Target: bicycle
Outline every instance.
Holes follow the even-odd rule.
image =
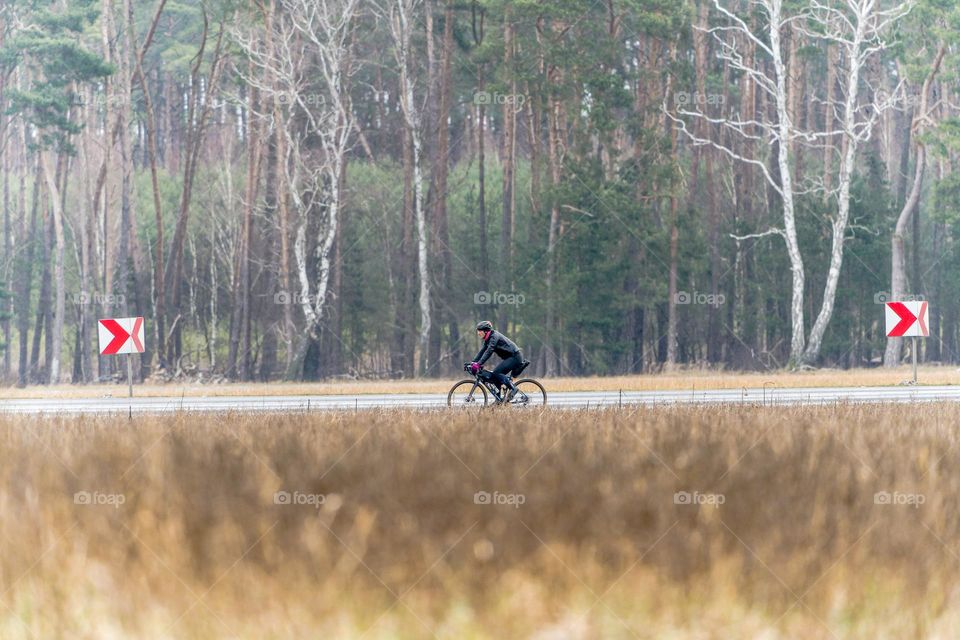
[[[485,369],[481,369],[476,373],[470,372],[470,363],[464,363],[464,371],[472,377],[459,381],[453,385],[448,394],[448,407],[470,408],[487,406],[488,396],[492,396],[494,405],[505,405],[527,407],[542,407],[547,405],[547,394],[542,384],[535,379],[527,378],[515,381],[517,392],[511,399],[506,400],[499,386],[486,376],[491,372]],[[517,371],[518,376],[530,363],[526,361]]]

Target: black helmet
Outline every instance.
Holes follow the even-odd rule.
[[[489,331],[493,330],[493,325],[489,320],[485,320],[480,322],[476,325],[476,331]]]

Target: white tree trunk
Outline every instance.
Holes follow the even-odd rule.
[[[414,203],[418,237],[418,274],[420,282],[419,295],[419,303],[421,318],[421,324],[419,337],[420,355],[419,374],[423,375],[427,368],[427,352],[429,336],[431,327],[430,296],[428,261],[428,237],[427,224],[423,204],[423,183],[421,163],[422,145],[418,131],[413,133],[413,141]]]
[[[847,50],[847,62],[849,66],[846,76],[841,164],[839,170],[839,183],[838,212],[832,223],[831,257],[820,311],[811,330],[809,342],[803,357],[804,364],[813,364],[818,359],[824,334],[834,311],[835,296],[842,265],[845,237],[848,225],[850,202],[850,188],[853,172],[858,140],[855,130],[857,123],[856,114],[858,103],[860,69],[864,61],[862,55],[863,31],[864,27],[862,21],[858,21],[851,46]]]
[[[769,0],[769,35],[771,44],[770,49],[774,66],[776,86],[775,98],[777,115],[778,141],[778,165],[783,209],[784,237],[791,266],[792,281],[791,294],[791,361],[797,363],[802,355],[805,341],[804,312],[803,308],[805,281],[805,271],[797,236],[792,175],[789,153],[793,124],[790,120],[787,104],[786,78],[787,74],[781,51],[782,9],[782,0]]]
[[[411,67],[410,47],[415,12],[421,0],[395,0],[389,10],[391,28],[395,47],[395,55],[400,73],[400,91],[401,105],[406,125],[411,136],[413,149],[413,171],[414,209],[417,228],[418,250],[419,304],[421,317],[419,337],[420,356],[418,374],[423,375],[427,367],[426,357],[431,326],[429,265],[428,252],[428,230],[423,204],[422,143],[420,131],[421,114],[415,99],[413,71]]]
[[[854,172],[854,164],[859,144],[869,140],[880,114],[889,108],[889,102],[875,99],[864,117],[857,116],[863,107],[859,99],[860,79],[861,71],[871,58],[888,48],[882,35],[908,13],[912,6],[912,2],[903,2],[883,9],[876,0],[847,0],[845,7],[821,4],[819,0],[811,0],[814,11],[810,16],[822,29],[807,35],[824,37],[827,41],[839,44],[843,53],[845,86],[843,110],[841,154],[838,181],[838,211],[832,222],[832,236],[831,255],[820,311],[812,329],[802,362],[811,365],[819,358],[824,334],[833,314],[836,292],[843,260],[845,236],[848,228],[850,204],[850,187]]]

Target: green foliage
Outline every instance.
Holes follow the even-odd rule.
[[[63,13],[39,9],[32,17],[32,23],[21,29],[0,49],[0,62],[7,71],[20,64],[28,70],[32,79],[32,86],[24,89],[11,89],[9,93],[10,105],[6,113],[19,115],[35,126],[40,132],[39,147],[73,152],[70,138],[81,130],[80,125],[71,119],[71,110],[78,101],[79,86],[113,74],[114,68],[81,42],[81,35],[84,28],[95,20],[98,14],[95,4],[91,2],[72,3]]]
[[[933,190],[933,205],[931,213],[934,220],[953,226],[960,224],[960,174],[950,173],[936,183]]]

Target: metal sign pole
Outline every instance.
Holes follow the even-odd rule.
[[[913,376],[913,384],[916,385],[918,380],[917,373],[917,337],[913,335],[912,342],[912,354]]]
[[[127,371],[128,391],[128,395],[131,399],[133,397],[132,388],[132,366],[131,355],[129,352],[126,356]]]

